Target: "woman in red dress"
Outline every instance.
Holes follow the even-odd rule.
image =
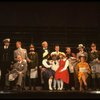
[[[62,90],[63,89],[63,85],[64,83],[68,84],[69,82],[69,74],[67,68],[69,66],[69,62],[66,58],[66,56],[62,51],[59,55],[60,58],[59,63],[59,67],[55,74],[55,79],[58,80],[58,90]]]

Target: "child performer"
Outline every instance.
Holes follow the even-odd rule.
[[[49,60],[50,56],[49,55],[47,59],[46,57],[42,62],[43,66],[45,67],[45,71],[42,73],[45,78],[46,76],[47,81],[48,79],[49,90],[53,90],[52,86],[52,82],[53,78],[55,72],[51,69],[52,66],[50,58]]]
[[[62,90],[63,88],[63,86],[64,82],[68,84],[69,82],[69,74],[67,68],[69,66],[69,62],[66,58],[65,52],[64,54],[62,51],[59,55],[60,58],[59,63],[59,67],[55,74],[55,79],[58,80],[58,90]]]
[[[51,69],[55,72],[56,72],[59,66],[59,64],[58,59],[57,61],[58,56],[56,52],[52,52],[51,55],[52,61],[51,62],[52,66]],[[57,85],[56,87],[57,81],[54,76],[53,87],[55,91],[56,89]]]
[[[80,58],[80,61],[77,65],[78,77],[80,85],[80,91],[84,90],[83,89],[83,82],[86,90],[87,88],[87,84],[86,80],[88,76],[89,73],[90,75],[90,69],[88,63],[86,61],[86,57],[83,55],[82,55],[78,58]]]

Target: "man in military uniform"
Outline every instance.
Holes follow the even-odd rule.
[[[12,49],[10,45],[10,38],[7,38],[3,40],[3,46],[0,51],[0,55],[1,59],[0,57],[1,63],[0,62],[1,66],[0,64],[1,69],[1,89],[3,90],[5,86],[5,76],[9,69],[12,61],[13,61],[13,54]]]

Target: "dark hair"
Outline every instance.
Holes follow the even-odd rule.
[[[15,43],[20,43],[18,44],[22,45],[21,41],[18,41]]]
[[[35,46],[31,43],[29,47],[31,47],[32,44],[33,48],[35,48]]]
[[[59,44],[55,44],[54,47],[59,46],[61,46]]]
[[[86,56],[79,56],[79,59],[81,59],[81,57],[85,57],[84,58],[86,61]]]
[[[96,43],[93,42],[91,45],[92,48],[92,45],[96,46]]]
[[[70,48],[71,50],[71,47],[67,46],[69,47],[65,47],[65,49]]]

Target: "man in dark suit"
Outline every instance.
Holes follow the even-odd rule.
[[[3,90],[5,86],[5,76],[9,69],[12,61],[13,61],[13,55],[12,48],[10,46],[10,39],[8,38],[6,39],[4,39],[3,42],[3,46],[0,51],[1,52],[0,55],[1,64],[0,62],[1,66],[0,64],[1,70],[1,89]]]
[[[43,41],[45,42],[42,42],[42,47],[39,53],[40,53],[39,56],[39,61],[40,69],[41,69],[39,73],[41,73],[40,76],[41,80],[40,78],[41,82],[41,84],[42,84],[44,89],[47,89],[48,88],[47,84],[48,86],[48,81],[45,75],[45,68],[42,63],[43,60],[49,57],[47,56],[50,55],[50,50],[49,50],[47,41]]]
[[[40,52],[39,56],[40,60],[39,58],[40,62],[39,60],[39,65],[42,66],[42,61],[49,53],[50,55],[50,50],[49,50],[47,41],[43,41],[45,42],[42,42],[42,49],[41,47],[39,54]]]

